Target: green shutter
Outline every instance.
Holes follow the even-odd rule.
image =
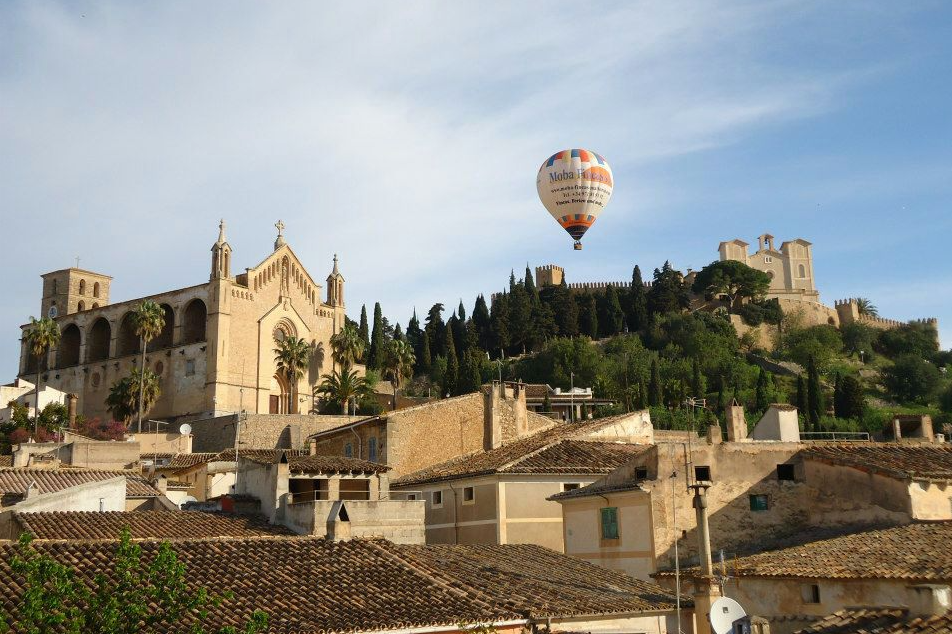
[[[601,533],[602,539],[618,539],[618,528],[617,507],[601,508]]]

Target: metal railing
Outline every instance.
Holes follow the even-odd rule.
[[[865,442],[870,442],[870,436],[868,432],[852,432],[838,431],[824,432],[800,432],[800,438],[804,441],[821,441],[825,440],[832,441]]]

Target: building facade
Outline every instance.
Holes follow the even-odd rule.
[[[165,327],[160,335],[147,344],[146,365],[160,378],[161,396],[148,413],[150,418],[199,418],[226,412],[277,413],[308,413],[312,408],[311,387],[333,368],[328,339],[344,325],[344,279],[339,270],[336,255],[326,289],[310,275],[283,236],[284,225],[280,221],[273,251],[254,267],[232,275],[232,250],[226,239],[224,221],[212,249],[209,281],[147,297],[110,304],[110,277],[75,267],[43,275],[42,315],[52,317],[61,329],[60,345],[41,360],[44,384],[78,395],[78,412],[88,418],[109,416],[104,403],[111,385],[131,372],[140,363],[140,342],[134,331],[133,311],[145,298],[160,304],[165,314]],[[291,335],[310,342],[314,355],[305,374],[293,386],[277,369],[274,359],[277,342]],[[19,376],[28,379],[36,376],[37,360],[22,342]]]

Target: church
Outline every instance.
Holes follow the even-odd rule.
[[[187,420],[240,411],[252,413],[309,413],[313,406],[311,388],[333,369],[329,340],[345,323],[344,283],[335,254],[325,290],[306,270],[283,236],[284,223],[278,221],[274,250],[257,265],[233,276],[231,270],[233,252],[225,237],[225,221],[220,222],[218,239],[211,248],[209,281],[143,298],[109,303],[110,276],[73,267],[44,274],[40,315],[52,317],[61,329],[61,342],[42,362],[44,384],[78,396],[78,412],[89,418],[109,418],[105,403],[111,386],[140,364],[140,341],[134,332],[132,312],[144,299],[159,303],[165,314],[165,329],[146,346],[146,365],[159,377],[162,395],[147,414],[149,418]],[[313,355],[307,370],[294,386],[276,370],[275,353],[277,342],[290,335],[302,338],[311,344]],[[21,340],[20,377],[35,381],[37,360]]]

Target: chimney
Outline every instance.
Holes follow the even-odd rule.
[[[747,437],[747,424],[745,418],[744,407],[735,403],[727,407],[726,416],[727,432],[728,442],[744,441]]]
[[[690,486],[694,491],[693,506],[696,512],[699,553],[701,572],[694,579],[694,598],[696,621],[695,634],[711,634],[710,614],[713,604],[720,596],[720,590],[713,574],[708,516],[708,501],[706,493],[711,484],[705,483],[696,483]]]
[[[351,526],[346,508],[343,502],[338,500],[333,505],[326,524],[326,538],[330,541],[342,541],[351,539]]]
[[[907,600],[910,618],[920,617],[924,618],[946,614],[952,606],[952,591],[948,585],[922,584],[908,587]]]
[[[68,424],[70,429],[74,429],[76,421],[77,409],[78,396],[73,393],[67,395]]]
[[[712,424],[707,427],[707,442],[709,445],[720,444],[722,441],[722,436],[721,429],[720,425]]]
[[[505,389],[504,384],[494,382],[490,389],[484,393],[484,418],[483,449],[487,451],[500,446],[502,441],[501,425],[499,408]]]
[[[155,481],[155,486],[164,496],[167,492],[168,488],[168,478],[164,475],[159,475]]]

